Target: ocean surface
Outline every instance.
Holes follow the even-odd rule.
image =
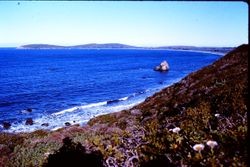
[[[145,98],[152,95],[163,88],[177,82],[190,73],[212,63],[222,56],[210,53],[206,53],[165,50],[122,49],[41,49],[43,50],[28,49],[0,48],[0,131],[17,132],[29,132],[40,129],[45,129],[54,130],[65,126],[66,121],[72,124],[84,124],[90,119],[98,115],[114,112],[129,108],[145,100]],[[165,59],[169,63],[170,69],[168,72],[157,72],[152,69]],[[5,130],[2,125],[3,121],[11,123],[10,129]],[[27,118],[33,118],[34,125],[24,125]],[[48,123],[48,126],[42,126],[43,123]]]

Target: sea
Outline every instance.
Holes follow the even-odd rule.
[[[0,131],[16,133],[21,132],[30,132],[41,129],[54,130],[64,127],[66,122],[72,125],[76,124],[85,125],[90,119],[99,115],[115,112],[130,108],[142,102],[148,97],[159,91],[163,88],[171,85],[179,81],[189,74],[202,68],[212,63],[222,56],[214,53],[207,53],[187,51],[167,50],[139,49],[30,49],[0,48]],[[165,60],[167,61],[170,67],[169,71],[165,72],[153,71],[154,67],[158,65]],[[11,124],[10,129],[4,129],[3,124],[5,121]],[[30,118],[33,120],[33,125],[26,125],[26,120]]]

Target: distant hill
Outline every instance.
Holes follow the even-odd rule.
[[[26,45],[23,45],[17,48],[20,49],[58,49],[67,48],[64,46],[53,45],[45,44],[30,44]]]
[[[28,49],[87,49],[94,48],[92,49],[107,48],[136,48],[138,47],[123,44],[115,43],[110,43],[102,44],[90,43],[92,44],[87,44],[71,46],[60,46],[56,45],[42,44],[32,44],[20,46],[19,48]]]
[[[72,46],[72,48],[141,48],[139,47],[128,45],[116,43],[111,43],[101,44],[91,43],[93,44],[88,44],[80,45]]]
[[[209,52],[224,53],[222,54],[227,53],[234,49],[234,47],[206,47],[186,46],[171,46],[151,47],[141,47],[128,45],[124,44],[116,43],[111,43],[101,44],[91,43],[89,44],[78,45],[70,46],[64,46],[45,44],[32,44],[24,45],[17,48],[20,49],[137,49],[171,49],[175,50],[192,51],[202,51]]]

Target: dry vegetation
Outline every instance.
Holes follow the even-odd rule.
[[[132,109],[97,117],[89,121],[88,125],[83,127],[77,126],[73,126],[61,129],[54,132],[46,132],[41,130],[27,134],[0,134],[0,166],[14,166],[18,167],[37,166],[45,166],[49,164],[49,159],[60,155],[64,156],[63,151],[68,153],[67,148],[71,149],[76,154],[84,158],[98,152],[98,158],[103,157],[102,162],[104,166],[155,166],[159,167],[164,166],[247,166],[247,107],[248,85],[248,45],[242,45],[213,64],[189,75],[179,82],[157,93]],[[212,148],[205,143],[210,140],[215,141],[219,144]],[[196,144],[203,144],[204,148],[197,152],[193,147]],[[68,147],[62,141],[69,136],[71,142]]]

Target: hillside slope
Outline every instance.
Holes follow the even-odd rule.
[[[139,144],[136,149],[142,162],[161,162],[166,165],[180,166],[184,165],[217,166],[221,165],[230,166],[246,166],[247,160],[247,153],[246,149],[247,143],[247,107],[248,85],[248,53],[249,45],[242,45],[211,65],[189,75],[177,83],[157,93],[129,111],[127,115],[125,110],[123,116],[121,113],[113,114],[114,120],[123,121],[130,129],[132,124],[143,129],[143,136],[140,140],[141,143],[148,143],[142,146]],[[193,146],[200,143],[205,145],[208,140],[217,141],[218,145],[212,152],[207,145],[200,155],[193,148]],[[104,123],[105,116],[90,120],[90,125],[98,123]],[[180,131],[178,134],[171,132],[174,127],[179,127]],[[132,113],[139,114],[135,117]],[[114,124],[119,124],[115,121]]]
[[[29,134],[0,134],[1,151],[0,164],[7,166],[37,166],[48,165],[52,157],[63,153],[56,151],[63,145],[62,141],[65,137],[69,137],[74,142],[84,146],[87,152],[99,151],[103,157],[103,162],[105,166],[155,166],[159,167],[164,166],[247,166],[247,111],[248,81],[248,53],[249,45],[242,45],[219,60],[208,66],[183,78],[180,82],[168,87],[148,98],[142,103],[132,109],[106,115],[99,116],[89,121],[87,126],[82,127],[78,126],[73,126],[52,132],[37,131]],[[213,148],[209,147],[206,143],[208,140],[216,141],[217,145]],[[192,148],[196,144],[203,144],[204,148],[199,152],[196,147]]]

